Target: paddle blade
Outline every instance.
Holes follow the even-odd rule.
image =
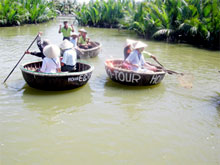
[[[177,77],[178,80],[180,85],[185,88],[192,88],[193,84],[193,80],[194,78],[192,74],[179,74]]]

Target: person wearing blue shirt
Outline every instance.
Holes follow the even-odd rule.
[[[147,47],[147,45],[140,41],[139,41],[134,45],[134,49],[125,60],[125,64],[128,68],[129,69],[134,71],[138,71],[140,69],[145,69],[153,71],[157,71],[157,68],[153,66],[151,66],[145,62],[144,56],[142,55],[142,51],[143,52],[145,47]],[[152,58],[156,58],[157,57],[151,56]]]
[[[78,34],[74,32],[74,33],[71,34],[70,42],[75,46],[73,47],[77,47],[77,44]]]

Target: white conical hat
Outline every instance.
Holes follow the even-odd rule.
[[[144,48],[148,46],[148,45],[140,41],[139,41],[134,45],[134,49]]]
[[[132,46],[136,43],[138,42],[136,40],[126,39],[126,46],[130,46],[128,45]]]
[[[74,46],[69,40],[65,39],[60,45],[60,47],[62,50],[69,49],[73,48]]]
[[[80,32],[87,33],[87,31],[86,30],[82,28],[82,29],[77,30]]]
[[[60,56],[60,48],[58,46],[51,44],[49,46],[48,44],[45,48],[44,46],[43,53],[44,55],[49,58],[56,58]]]
[[[75,35],[73,36],[78,36],[79,34],[75,32],[73,32],[72,31],[71,36]]]

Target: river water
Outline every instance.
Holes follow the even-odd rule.
[[[102,43],[102,50],[98,57],[91,59],[83,59],[82,61],[90,64],[95,67],[93,74],[87,85],[73,90],[54,92],[43,91],[31,88],[26,84],[18,66],[4,85],[0,84],[0,165],[28,165],[43,164],[50,165],[71,164],[84,165],[88,164],[103,165],[141,165],[150,164],[159,165],[170,164],[216,165],[220,164],[220,75],[220,52],[212,51],[196,48],[185,44],[171,44],[143,40],[148,46],[146,50],[154,54],[163,65],[172,70],[186,73],[191,75],[192,88],[184,88],[176,75],[166,75],[163,81],[158,85],[147,87],[136,87],[124,86],[111,81],[107,76],[104,67],[105,59],[123,57],[123,48],[126,38],[142,40],[129,31],[120,31],[113,29],[86,28],[91,39]],[[60,18],[51,22],[38,25],[26,25],[19,27],[0,27],[0,61],[2,68],[0,72],[0,79],[2,83],[39,31],[43,31],[43,38],[47,38],[56,44],[60,44],[62,40],[62,35],[58,33],[58,26],[65,18]],[[39,60],[39,58],[30,55],[26,55],[21,63]],[[35,43],[30,51],[38,50]]]

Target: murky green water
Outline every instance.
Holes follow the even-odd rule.
[[[136,35],[129,32],[107,29],[86,28],[91,39],[102,43],[103,47],[100,55],[96,58],[82,61],[95,65],[95,69],[90,80],[87,85],[75,90],[56,92],[49,92],[37,90],[29,87],[23,79],[20,69],[16,69],[7,81],[6,85],[0,84],[0,165],[30,165],[40,164],[50,165],[71,164],[84,165],[89,164],[104,165],[139,165],[152,164],[157,165],[172,164],[215,165],[220,164],[220,74],[220,53],[196,48],[186,45],[177,45],[147,41],[148,46],[146,50],[156,55],[160,62],[170,69],[181,72],[193,74],[193,88],[188,89],[181,87],[175,75],[167,75],[160,85],[149,87],[128,87],[113,82],[108,78],[104,68],[104,61],[109,58],[121,58],[126,38],[138,39]],[[28,25],[17,27],[0,28],[0,61],[1,65],[0,76],[0,82],[4,80],[39,31],[44,31],[44,38],[48,38],[58,45],[62,39],[62,35],[58,33],[58,27],[63,19],[58,20],[39,25]],[[21,63],[41,59],[27,54]],[[38,50],[35,44],[30,50]]]

